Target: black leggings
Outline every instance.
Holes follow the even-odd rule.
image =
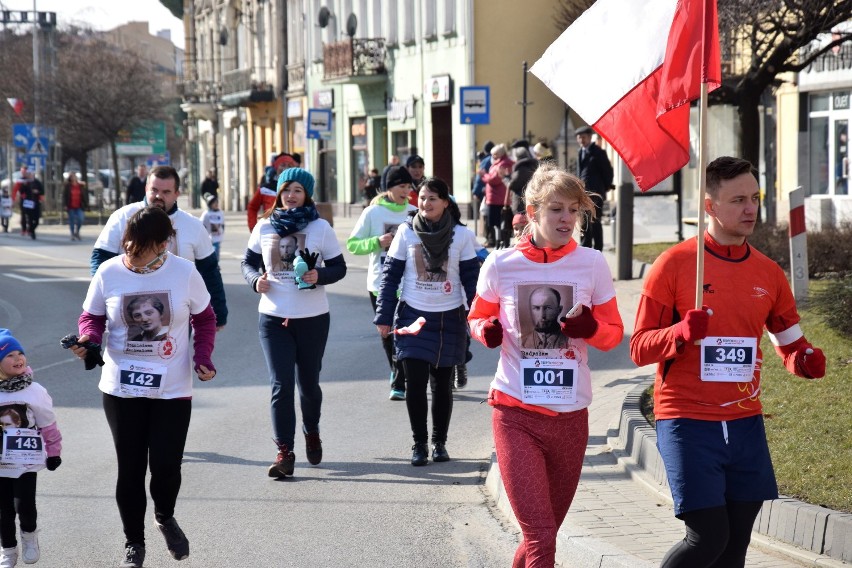
[[[4,549],[17,546],[16,534],[17,530],[15,520],[17,514],[22,532],[33,532],[37,529],[36,493],[37,476],[36,472],[23,473],[19,478],[0,478],[0,543]]]
[[[394,338],[394,333],[390,333],[385,337],[381,339],[382,343],[390,368],[393,373],[393,381],[391,385],[392,389],[404,392],[406,388],[405,379],[405,373],[402,364],[397,360],[395,355]],[[377,307],[377,298],[373,293],[368,291],[370,298],[374,314],[376,313]]]
[[[144,544],[144,528],[147,499],[145,488],[145,481],[149,463],[151,472],[150,491],[155,508],[155,519],[160,522],[172,517],[181,484],[181,463],[191,415],[191,399],[179,399],[121,398],[104,393],[103,404],[107,420],[113,436],[118,465],[118,477],[116,485],[116,498],[127,544],[133,543]]]
[[[759,502],[730,502],[725,506],[697,510],[684,513],[681,517],[686,526],[686,535],[684,539],[669,550],[661,564],[661,568],[742,568],[745,564],[745,560],[753,525],[763,503]]]
[[[406,393],[406,404],[409,416],[413,437],[415,443],[426,443],[428,439],[428,430],[427,421],[428,417],[427,386],[431,372],[435,379],[435,387],[432,397],[432,421],[433,425],[432,442],[446,442],[453,404],[452,387],[453,367],[435,367],[423,360],[406,358],[402,360],[407,384]]]

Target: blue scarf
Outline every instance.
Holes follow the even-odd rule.
[[[273,211],[269,218],[270,223],[280,237],[284,237],[293,234],[302,230],[311,222],[319,218],[319,215],[314,205],[310,205],[291,209],[284,209],[278,208]]]

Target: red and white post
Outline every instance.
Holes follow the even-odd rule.
[[[790,250],[792,287],[795,299],[799,301],[806,299],[808,292],[809,279],[808,274],[808,259],[804,201],[804,190],[801,186],[789,193],[790,215],[789,231],[790,237]]]

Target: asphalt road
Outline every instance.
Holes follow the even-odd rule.
[[[275,456],[268,411],[269,383],[257,335],[257,296],[244,284],[238,265],[248,234],[241,225],[228,231],[221,262],[230,311],[229,325],[218,336],[213,359],[219,374],[210,384],[196,381],[192,419],[183,468],[184,478],[176,516],[191,542],[191,555],[180,567],[352,567],[441,565],[445,567],[509,566],[519,538],[516,529],[489,505],[483,484],[491,453],[490,408],[482,403],[498,355],[475,344],[469,388],[456,394],[448,445],[452,461],[414,469],[409,463],[411,437],[404,403],[388,401],[387,365],[375,330],[365,288],[364,261],[353,260],[346,279],[330,288],[332,326],[322,374],[324,462],[313,468],[304,459],[304,443],[297,437],[295,477],[280,482],[267,477],[266,468]],[[43,227],[37,241],[0,233],[0,326],[11,328],[25,348],[36,379],[51,392],[63,437],[63,465],[56,471],[39,473],[38,505],[43,567],[115,567],[122,558],[124,540],[114,499],[115,461],[111,438],[102,412],[97,371],[89,372],[57,343],[64,334],[74,332],[89,280],[88,260],[98,228],[86,225],[82,243],[69,242],[66,227]],[[149,510],[147,567],[174,566],[154,525],[152,505]]]

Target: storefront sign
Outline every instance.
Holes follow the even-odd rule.
[[[449,75],[444,75],[433,77],[426,81],[424,89],[424,100],[434,104],[441,103],[446,103],[450,102],[451,92],[451,79]]]
[[[408,100],[391,100],[388,105],[388,120],[403,122],[410,118],[415,118],[414,102],[413,98]]]
[[[334,91],[330,89],[328,90],[321,90],[313,92],[313,108],[322,109],[329,109],[334,107]]]
[[[299,98],[295,99],[291,99],[287,101],[287,118],[303,117],[303,98]]]

